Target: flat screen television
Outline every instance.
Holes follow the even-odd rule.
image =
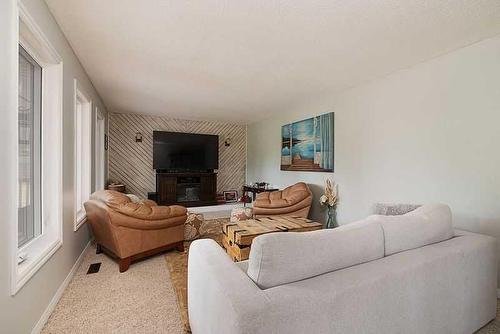
[[[157,170],[178,172],[187,171],[212,171],[218,168],[218,135],[212,135],[158,131],[153,131],[153,168]]]

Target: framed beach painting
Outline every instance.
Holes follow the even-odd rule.
[[[284,125],[282,127],[281,164],[281,170],[288,171],[334,172],[334,113],[330,112],[325,114]]]

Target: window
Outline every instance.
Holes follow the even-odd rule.
[[[75,100],[74,116],[75,122],[75,211],[75,232],[86,220],[86,216],[83,204],[87,201],[91,192],[91,163],[92,159],[91,154],[91,101],[83,92],[79,87],[75,78],[74,86],[75,90],[74,96]]]
[[[18,2],[19,13],[18,94],[18,107],[12,110],[18,117],[17,153],[18,167],[17,173],[18,187],[18,220],[12,223],[16,227],[10,229],[11,233],[10,254],[12,254],[11,265],[11,295],[17,293],[24,285],[62,245],[62,192],[62,121],[63,117],[62,106],[63,71],[62,59],[22,4]]]
[[[100,190],[104,189],[105,181],[105,120],[104,116],[100,113],[99,109],[95,108],[95,165],[95,190]]]
[[[42,72],[41,68],[23,48],[19,45],[18,92],[18,247],[22,247],[42,233],[41,214],[41,120],[41,106]]]

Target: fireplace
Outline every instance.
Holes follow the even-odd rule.
[[[216,196],[216,173],[157,173],[156,182],[157,180],[157,188],[158,204],[163,205],[171,205],[176,204],[188,207],[192,206],[217,205]]]
[[[189,176],[185,177],[181,177],[177,178],[176,190],[176,194],[177,202],[181,203],[182,202],[187,202],[200,201],[201,178],[198,176]]]

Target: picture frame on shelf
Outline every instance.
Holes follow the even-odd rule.
[[[238,191],[236,190],[230,190],[228,191],[224,191],[223,194],[224,198],[227,204],[228,203],[233,203],[238,201]]]

